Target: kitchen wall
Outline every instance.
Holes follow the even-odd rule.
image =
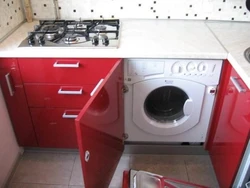
[[[25,18],[24,17],[21,0],[0,0],[0,42],[4,37],[5,36],[21,23],[23,22]]]
[[[245,0],[39,0],[41,1],[31,0],[33,11],[33,15],[35,19],[42,19],[55,18],[57,14],[63,19],[76,19],[83,18],[81,19],[92,18],[137,18],[162,19],[188,19],[211,20],[250,21],[250,14],[245,5]]]
[[[2,92],[0,87],[0,187],[4,187],[4,185],[6,182],[12,170],[19,155],[20,150],[17,144],[9,117],[6,107],[3,97]]]

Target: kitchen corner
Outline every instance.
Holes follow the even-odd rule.
[[[245,0],[215,2],[207,0],[189,2],[182,0],[177,2],[161,1],[130,2],[107,0],[102,2],[87,0],[52,1],[19,0],[18,2],[7,0],[0,3],[5,8],[4,19],[0,20],[0,29],[5,30],[0,36],[3,40],[7,33],[12,33],[0,43],[0,85],[1,99],[5,100],[6,105],[0,104],[0,117],[4,117],[4,125],[0,142],[10,146],[12,150],[0,155],[6,162],[4,176],[0,173],[0,186],[11,188],[28,187],[97,188],[133,188],[143,182],[138,178],[158,177],[154,174],[140,175],[147,171],[170,178],[169,184],[175,188],[178,184],[199,185],[216,188],[241,187],[250,181],[250,175],[244,172],[244,168],[250,169],[246,164],[247,154],[246,150],[250,131],[250,63],[244,58],[244,52],[250,45],[248,41],[250,37],[249,12],[246,7]],[[25,5],[29,8],[29,23],[25,22],[14,31],[15,26],[24,21]],[[24,148],[24,153],[18,162],[20,148]],[[16,139],[10,133],[11,123]],[[135,169],[124,175],[124,170]],[[6,118],[7,108],[11,122]],[[109,11],[102,8],[108,5]],[[177,183],[172,185],[171,178]],[[4,152],[6,147],[0,144]]]

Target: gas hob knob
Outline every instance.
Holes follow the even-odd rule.
[[[109,40],[107,36],[106,36],[102,38],[102,44],[106,46],[110,45],[109,44]]]
[[[44,37],[40,36],[38,39],[38,42],[40,46],[43,46],[45,44],[45,40]]]
[[[99,38],[96,36],[95,35],[92,39],[92,45],[97,46],[99,43]]]
[[[29,37],[28,39],[28,43],[31,47],[32,46],[35,44],[35,39],[33,37]]]

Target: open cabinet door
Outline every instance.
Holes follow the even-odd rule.
[[[214,115],[212,123],[213,127],[213,132],[210,132],[209,139],[208,148],[210,156],[218,182],[221,188],[235,187],[233,185],[248,142],[250,137],[250,107],[249,109],[250,101],[250,91],[236,71],[228,61],[225,61],[223,71],[225,75],[220,86],[221,90],[219,90],[218,95],[219,95],[218,102],[216,103]]]
[[[108,188],[113,175],[120,158],[124,149],[123,141],[124,127],[124,118],[123,81],[123,64],[122,59],[113,63],[114,65],[106,77],[99,82],[91,94],[92,96],[80,113],[76,119],[76,127],[78,144],[80,152],[81,161],[85,186],[87,188],[98,188],[96,187]]]

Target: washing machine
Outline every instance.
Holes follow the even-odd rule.
[[[218,85],[222,66],[222,60],[182,59],[126,59],[124,65],[124,79],[126,90],[124,95],[125,105],[125,131],[128,142],[166,142],[177,143],[186,142],[199,143],[205,141],[209,125],[215,97],[217,85]]]

